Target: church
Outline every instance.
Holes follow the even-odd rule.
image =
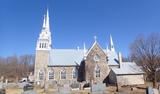
[[[56,49],[52,48],[52,43],[50,27],[49,18],[49,13],[47,9],[47,13],[44,17],[43,23],[42,30],[37,40],[35,58],[34,79],[35,83],[40,83],[46,81],[48,82],[51,81],[55,82],[62,85],[65,84],[71,84],[75,82],[79,82],[96,83],[117,84],[120,86],[127,85],[135,85],[144,84],[144,73],[139,66],[137,66],[135,62],[123,62],[122,60],[122,56],[120,52],[117,53],[114,47],[114,45],[111,34],[110,37],[109,46],[106,48],[102,48],[99,44],[95,36],[95,39],[93,43],[88,50],[87,48],[86,50],[85,43],[83,49]]]

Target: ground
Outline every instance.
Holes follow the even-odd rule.
[[[145,93],[146,91],[146,87],[148,86],[152,86],[152,84],[148,82],[147,81],[146,85],[140,85],[133,88],[133,89],[132,91],[130,86],[122,87],[120,88],[118,92],[116,92],[116,89],[118,89],[114,86],[112,86],[106,87],[106,91],[99,93],[100,92],[96,93],[93,94],[147,94]],[[10,83],[12,84],[7,84],[9,85],[6,89],[6,94],[22,94],[23,90],[22,88],[19,88],[17,84]],[[44,90],[45,89],[35,86],[34,87],[34,91],[38,92],[36,93],[39,94],[57,94],[55,93],[59,90],[57,89],[49,88],[45,93]],[[71,94],[91,94],[89,89],[87,90],[72,90]]]
[[[136,89],[132,91],[131,90],[129,87],[123,87],[118,91],[120,92],[116,92],[116,87],[112,86],[111,87],[107,87],[106,90],[108,92],[103,92],[103,94],[145,94],[145,89]],[[6,90],[6,94],[21,94],[23,91],[23,89],[20,89],[16,87],[12,88],[7,88]],[[34,90],[38,93],[36,94],[54,94],[56,90],[54,89],[50,89],[45,93],[44,93],[44,89],[40,88],[35,88]],[[89,91],[91,90],[80,90],[76,91],[74,90],[73,89],[72,94],[90,94]],[[98,94],[100,93],[95,93]]]

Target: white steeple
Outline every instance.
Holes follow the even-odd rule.
[[[49,22],[49,12],[47,8],[46,20],[46,28],[50,29]]]
[[[42,31],[39,36],[38,40],[37,41],[37,45],[36,50],[50,50],[51,48],[51,34],[49,24],[49,13],[47,8],[47,12],[45,16],[44,14],[44,17]]]
[[[115,51],[115,50],[113,42],[111,34],[110,37],[110,45],[109,43],[110,49],[111,51]]]
[[[108,44],[106,49],[107,53],[109,51]]]
[[[46,27],[46,23],[45,16],[44,14],[43,26],[44,29]]]

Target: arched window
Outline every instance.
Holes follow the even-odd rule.
[[[41,48],[43,48],[43,43],[41,43]]]
[[[45,44],[45,49],[46,47],[46,42]]]
[[[44,78],[44,73],[41,69],[39,72],[39,80],[43,80]]]
[[[95,77],[100,77],[100,68],[97,64],[95,67]]]
[[[46,43],[46,47],[47,49],[47,44],[49,43]]]
[[[39,48],[41,48],[41,42],[39,45]]]
[[[54,71],[52,70],[53,71],[49,71],[49,79],[54,79]]]
[[[42,48],[44,48],[44,43],[42,43]]]
[[[77,68],[74,68],[72,71],[72,78],[77,78],[78,76],[78,72]]]
[[[61,71],[61,79],[66,79],[66,71],[64,67]]]

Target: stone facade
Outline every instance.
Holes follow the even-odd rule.
[[[117,82],[119,86],[128,85],[137,85],[144,84],[144,78],[143,74],[138,74],[140,75],[136,74],[138,75],[133,75],[129,74],[131,75],[118,75],[117,78]]]
[[[48,72],[48,67],[47,66],[48,66],[48,62],[49,62],[49,51],[36,51],[36,56],[35,56],[35,70],[34,70],[34,75],[35,75],[34,77],[35,77],[35,79],[37,81],[41,80],[39,79],[39,72],[42,71],[44,73],[44,76],[45,76],[45,73],[47,73]],[[48,78],[45,78],[48,79]],[[46,77],[47,77],[47,76]]]
[[[109,74],[109,83],[112,84],[117,84],[118,86],[122,86],[127,85],[125,86],[130,85],[137,85],[144,84],[144,75],[142,74],[125,74],[117,75],[111,70]]]
[[[47,79],[50,80],[55,81],[59,84],[67,84],[77,82],[78,73],[78,66],[49,66],[48,69],[48,73],[51,71],[55,72],[54,73],[54,79]],[[61,72],[64,71],[66,72],[66,78],[65,79],[61,78]],[[76,72],[77,70],[77,73],[74,72]],[[48,75],[49,77],[49,74]]]
[[[107,57],[106,55],[97,42],[95,42],[92,47],[88,53],[88,54],[85,61],[85,80],[88,82],[92,81],[96,83],[97,82],[103,82],[108,75],[110,70],[107,64]],[[100,74],[97,78],[96,76],[96,68],[99,68]]]

